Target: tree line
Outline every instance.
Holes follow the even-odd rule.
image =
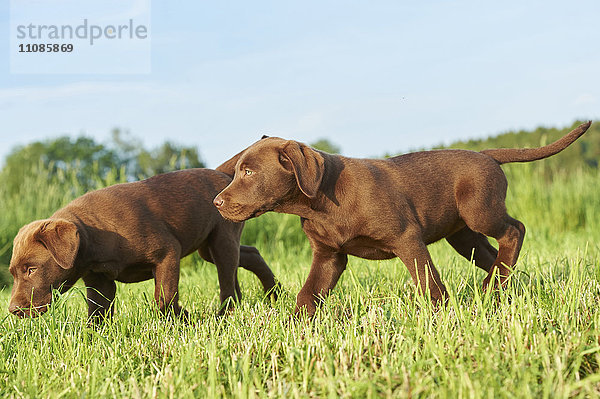
[[[7,156],[0,175],[0,179],[10,193],[16,193],[24,179],[40,167],[55,174],[69,170],[77,170],[77,182],[86,190],[97,188],[98,179],[103,180],[111,173],[116,173],[115,180],[120,181],[140,180],[157,174],[185,168],[205,167],[196,147],[181,145],[168,141],[155,148],[147,149],[139,139],[120,129],[112,129],[110,143],[104,144],[84,135],[74,138],[66,136],[36,142],[14,148]]]

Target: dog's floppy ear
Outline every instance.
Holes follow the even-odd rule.
[[[322,181],[324,173],[324,159],[321,154],[309,147],[303,144],[291,140],[283,149],[280,154],[280,158],[283,164],[287,161],[291,164],[300,190],[309,198],[315,198]]]
[[[64,269],[68,269],[73,268],[80,245],[80,238],[77,226],[73,223],[63,219],[58,219],[54,220],[50,220],[42,224],[34,237],[41,242],[51,254],[58,265]]]

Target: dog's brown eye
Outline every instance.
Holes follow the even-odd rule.
[[[248,176],[252,175],[254,172],[248,169],[245,169],[245,175]]]
[[[29,267],[27,270],[27,275],[29,276],[37,270],[37,268],[33,267]]]

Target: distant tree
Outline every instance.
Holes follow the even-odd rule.
[[[13,149],[6,158],[4,166],[0,172],[0,181],[10,193],[16,193],[25,176],[35,173],[36,168],[40,166],[54,174],[75,169],[78,184],[85,191],[96,188],[99,179],[104,180],[109,173],[113,173],[113,179],[118,181],[127,180],[138,180],[157,174],[185,168],[203,167],[197,148],[178,145],[171,142],[166,142],[157,148],[149,150],[145,149],[140,140],[115,128],[112,133],[112,142],[106,145],[98,143],[92,138],[83,136],[72,138],[65,136],[44,141],[39,141]]]
[[[204,163],[200,160],[197,148],[181,146],[167,141],[157,148],[151,151],[141,150],[137,156],[138,175],[146,177],[175,170],[204,167]]]
[[[135,164],[138,153],[143,149],[143,145],[140,140],[132,135],[129,131],[125,131],[118,128],[113,128],[111,132],[111,141],[110,145],[117,154],[121,162],[126,165],[128,171],[135,169]]]
[[[329,139],[322,138],[311,144],[312,147],[325,152],[333,154],[338,154],[341,152],[341,148],[337,145],[328,140]]]
[[[483,139],[474,139],[456,142],[450,145],[449,148],[459,148],[480,151],[487,148],[516,148],[539,147],[552,143],[560,138],[584,121],[575,121],[571,126],[560,128],[539,127],[531,131],[512,131]],[[577,166],[583,166],[597,168],[600,160],[600,126],[597,122],[592,124],[588,131],[574,143],[558,155],[547,159],[542,162],[535,163],[536,167],[548,170],[565,168]]]
[[[145,149],[140,140],[134,137],[128,132],[116,128],[112,130],[112,145],[115,151],[120,157],[122,164],[126,165],[127,173],[131,179],[143,179],[158,174],[186,168],[192,168],[205,167],[204,163],[201,159],[197,148],[192,146],[183,146],[167,141],[156,148],[149,150]]]
[[[45,168],[57,173],[61,170],[73,169],[77,170],[77,179],[82,186],[88,188],[94,185],[93,176],[99,175],[103,176],[119,164],[119,158],[115,152],[96,142],[91,138],[83,136],[73,139],[65,136],[51,140],[34,142],[25,146],[16,147],[5,159],[5,164],[2,170],[2,180],[9,192],[16,192],[23,178],[41,164]]]

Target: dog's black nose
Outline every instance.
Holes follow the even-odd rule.
[[[216,207],[219,208],[223,206],[224,202],[224,200],[219,196],[217,196],[214,200],[213,202]]]

